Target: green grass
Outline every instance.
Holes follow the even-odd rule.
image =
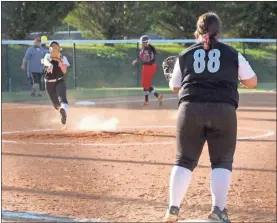
[[[133,87],[137,86],[138,78],[140,75],[140,66],[132,66],[131,63],[136,58],[137,54],[136,44],[117,44],[113,47],[100,44],[79,45],[76,45],[77,79],[77,86],[81,88],[100,88]],[[246,46],[246,55],[258,76],[260,83],[276,82],[276,44],[264,44],[256,45],[251,44]],[[12,79],[12,91],[18,91],[27,90],[28,85],[26,79],[26,72],[20,70],[20,65],[25,52],[28,46],[18,45],[9,45],[8,55],[9,57],[9,69]],[[169,86],[164,77],[161,65],[163,60],[167,57],[172,55],[176,55],[184,50],[183,44],[154,44],[158,52],[157,62],[158,66],[158,71],[153,80],[154,85],[159,86]],[[4,55],[4,51],[2,49],[2,87],[6,89],[7,75],[7,70],[5,66],[6,62]],[[67,56],[71,65],[73,60],[72,45],[63,45],[63,54]],[[67,85],[69,89],[74,87],[74,80],[72,65],[68,70],[67,77]],[[231,45],[241,52],[243,52],[241,43]]]
[[[260,83],[261,82],[262,83],[271,81],[276,83],[276,45],[274,44],[247,44],[249,45],[245,45],[245,51],[246,57],[249,61],[253,69],[257,75]],[[236,48],[238,50],[243,53],[243,51],[242,44],[232,44],[232,46]]]
[[[72,100],[87,100],[99,98],[123,97],[134,96],[139,96],[143,95],[142,89],[140,88],[100,88],[98,89],[85,89],[69,90],[68,89],[67,94],[69,101]],[[50,100],[45,92],[42,92],[42,97],[40,98],[35,98],[30,96],[30,92],[26,91],[22,91],[20,92],[2,92],[2,102],[4,103],[15,102],[29,102],[33,101]],[[165,87],[157,87],[156,90],[161,93],[164,94],[169,94],[173,95],[173,94],[169,88]],[[239,89],[240,92],[246,91],[263,90],[265,89],[261,87],[256,88],[258,89]],[[270,87],[270,84],[268,84],[268,85],[264,87]],[[268,88],[271,89],[273,88]]]

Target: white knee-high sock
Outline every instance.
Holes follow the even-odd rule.
[[[156,90],[154,88],[150,93],[152,94],[150,95],[154,95],[156,92]]]
[[[169,207],[172,206],[180,207],[182,201],[189,186],[191,179],[192,175],[192,171],[191,171],[188,169],[178,166],[174,166],[171,173],[170,182],[170,198]]]
[[[211,171],[211,182],[210,187],[212,195],[212,204],[213,206],[217,206],[219,207],[221,211],[226,207],[227,198],[229,189],[230,188],[232,173],[231,171],[223,168],[216,168]]]
[[[63,108],[67,113],[68,109],[68,104],[64,103],[61,103],[61,108]]]

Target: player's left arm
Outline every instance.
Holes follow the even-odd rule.
[[[174,66],[173,72],[171,78],[169,82],[169,86],[174,93],[178,93],[181,88],[182,77],[182,73],[180,68],[179,59],[178,57],[177,59]]]
[[[63,73],[66,73],[67,71],[67,67],[71,66],[70,65],[68,61],[66,56],[63,56],[62,62],[59,62],[59,66]]]
[[[178,93],[181,87],[182,78],[182,74],[179,61],[179,57],[175,56],[170,56],[163,61],[162,65],[165,78],[169,83],[169,86],[174,93]]]
[[[238,53],[238,60],[239,64],[238,71],[238,76],[241,83],[242,87],[253,88],[255,88],[256,87],[258,83],[258,79],[257,76],[253,70],[249,63],[241,54],[242,53]]]

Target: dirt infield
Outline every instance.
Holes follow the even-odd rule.
[[[14,211],[31,212],[61,217],[69,217],[77,219],[99,219],[111,221],[134,221],[161,221],[167,207],[168,195],[169,177],[175,155],[175,129],[177,101],[173,99],[166,100],[161,108],[153,101],[149,107],[141,107],[139,102],[135,102],[140,98],[133,97],[126,99],[96,99],[96,105],[87,107],[71,106],[69,114],[67,129],[60,129],[59,116],[48,103],[34,104],[2,104],[2,183],[2,210]],[[274,93],[261,93],[241,94],[241,102],[238,111],[238,118],[239,122],[237,150],[235,156],[233,180],[228,200],[228,207],[231,220],[255,222],[276,221],[276,92]],[[198,165],[194,172],[192,182],[182,206],[180,219],[205,219],[210,209],[211,199],[209,188],[210,172],[208,153],[206,145]],[[112,118],[118,120],[117,124],[113,124],[113,130],[99,131],[86,131],[79,129],[81,120],[85,117],[93,117],[103,122]]]

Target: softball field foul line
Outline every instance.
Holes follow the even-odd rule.
[[[24,141],[8,140],[2,140],[3,143],[19,144],[23,144],[44,145],[51,145],[55,146],[60,145],[66,145],[77,146],[75,145],[84,146],[98,147],[101,146],[109,147],[118,146],[131,146],[152,145],[168,145],[176,143],[174,142],[176,141],[160,142],[151,142],[147,143],[147,142],[143,143],[145,142],[136,143],[138,142],[122,143],[80,143],[76,144],[65,142],[58,143],[42,142],[28,142]],[[267,131],[267,133],[259,135],[254,136],[238,137],[237,140],[258,139],[269,137],[274,135],[275,133],[274,131],[270,130],[253,129],[249,128],[237,128],[239,129],[260,131]],[[54,130],[56,129],[40,129],[38,130],[22,131],[4,132],[1,134],[13,134],[17,133],[38,132]],[[176,126],[143,126],[143,128],[157,128],[155,129],[164,128],[172,128]],[[127,129],[141,129],[142,126],[136,126],[132,127],[125,127],[126,130]]]

